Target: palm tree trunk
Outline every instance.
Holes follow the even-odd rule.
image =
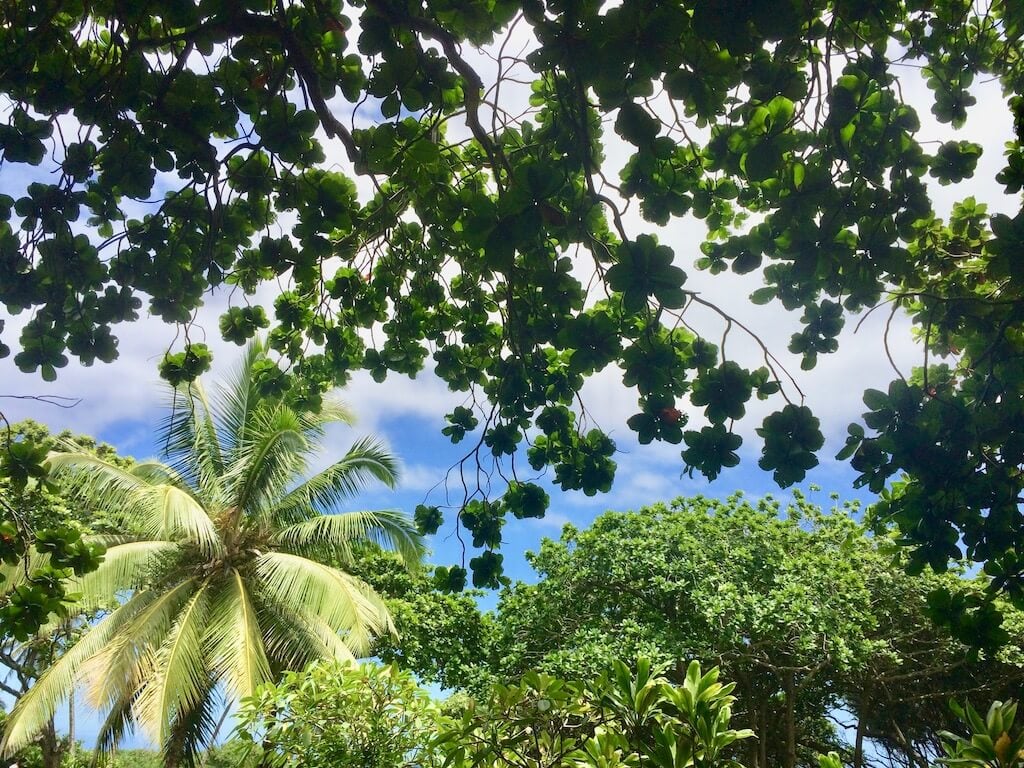
[[[68,703],[68,754],[72,764],[76,754],[77,747],[75,729],[75,700],[74,691],[72,690],[69,696]]]

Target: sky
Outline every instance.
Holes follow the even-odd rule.
[[[827,441],[818,465],[801,486],[813,500],[828,506],[830,493],[870,503],[870,495],[853,487],[854,471],[831,458],[842,446],[847,426],[865,410],[860,399],[865,388],[886,388],[895,375],[882,349],[887,311],[874,312],[855,333],[857,318],[848,319],[837,354],[821,356],[814,371],[800,372],[799,361],[785,351],[789,337],[797,328],[797,318],[775,305],[758,307],[745,299],[760,283],[757,276],[707,275],[693,268],[703,236],[703,223],[686,218],[659,231],[659,238],[676,249],[677,261],[689,274],[687,286],[719,304],[756,331],[797,378],[811,408],[820,419]],[[538,547],[542,537],[557,537],[566,522],[582,528],[604,510],[624,510],[695,493],[725,497],[739,490],[754,498],[768,493],[784,499],[786,495],[756,463],[759,445],[752,431],[778,402],[751,403],[741,428],[745,439],[740,467],[726,471],[713,483],[683,474],[679,445],[638,445],[625,420],[637,410],[635,395],[622,387],[620,371],[610,368],[590,379],[581,395],[590,415],[617,442],[617,478],[610,494],[588,497],[579,492],[563,492],[541,477],[553,499],[548,514],[540,520],[510,520],[504,529],[502,546],[507,574],[515,579],[533,579],[523,554]],[[159,360],[175,339],[175,328],[145,316],[137,322],[116,327],[120,356],[113,364],[82,367],[73,360],[51,385],[17,370],[11,357],[0,361],[0,410],[11,422],[30,417],[49,426],[92,435],[115,446],[120,453],[141,459],[159,455],[153,427],[160,417],[165,389],[156,373]],[[397,508],[410,513],[419,502],[447,506],[461,496],[456,477],[447,474],[463,457],[471,441],[455,446],[441,434],[445,413],[465,402],[465,396],[451,391],[427,370],[414,379],[393,375],[380,385],[360,372],[340,395],[359,417],[356,427],[331,429],[320,461],[325,467],[361,435],[375,434],[402,460],[401,480],[397,489],[371,488],[352,500],[351,509]],[[1002,143],[1010,136],[1012,119],[995,83],[976,87],[978,102],[960,134],[985,147],[974,182],[931,189],[937,210],[944,216],[953,201],[972,194],[993,210],[1011,211],[1013,204],[991,180],[1002,165]],[[208,382],[222,378],[242,350],[219,339],[216,322],[228,299],[222,292],[211,295],[196,320],[216,358]],[[906,99],[919,108],[922,141],[948,140],[951,130],[932,121],[920,77],[908,69],[903,83]],[[896,317],[888,341],[897,365],[905,376],[921,359],[922,350],[910,338],[908,320]],[[432,563],[468,562],[474,551],[463,551],[453,530],[451,509],[443,527],[430,541]],[[729,356],[751,367],[759,366],[757,348],[737,330],[728,339]],[[0,317],[8,321],[2,338],[15,349],[18,329],[26,316],[8,316],[0,308]],[[13,397],[26,395],[71,397],[77,404],[69,408]],[[694,318],[713,340],[722,332],[711,315]],[[87,743],[96,726],[94,717],[80,716],[79,734]],[[608,151],[610,165],[623,160],[626,150],[612,141]],[[9,168],[0,169],[0,185],[21,182]],[[651,231],[633,212],[626,219],[635,231]],[[336,146],[330,161],[344,162]],[[487,67],[487,59],[479,55],[474,62]],[[695,425],[703,423],[699,413],[693,413]],[[516,466],[528,466],[521,456]],[[493,595],[482,602],[493,605]]]

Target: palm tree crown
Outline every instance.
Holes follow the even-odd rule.
[[[126,470],[85,454],[55,454],[49,460],[52,473],[117,513],[130,535],[105,538],[108,551],[100,568],[78,580],[79,607],[118,604],[40,678],[18,704],[7,721],[2,749],[8,755],[28,743],[79,683],[87,683],[91,704],[108,712],[98,740],[101,752],[113,748],[128,728],[140,724],[162,748],[168,765],[190,764],[214,731],[216,708],[253,693],[257,685],[320,658],[349,659],[366,651],[373,637],[394,630],[382,599],[364,582],[343,570],[353,557],[353,547],[368,541],[396,550],[411,567],[423,553],[414,527],[407,517],[394,511],[332,513],[369,479],[395,485],[396,460],[374,440],[361,439],[338,462],[300,482],[330,423],[352,421],[347,409],[330,401],[315,413],[259,396],[252,365],[264,357],[264,345],[252,343],[232,381],[208,398],[199,381],[174,391],[171,411],[159,429],[167,463],[145,462]]]

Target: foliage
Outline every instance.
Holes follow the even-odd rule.
[[[916,564],[941,568],[962,554],[987,565],[991,589],[1024,602],[1024,568],[1017,517],[1022,486],[1021,273],[1015,261],[1024,241],[1024,213],[1014,213],[1024,181],[1024,12],[1017,0],[871,0],[767,0],[666,3],[649,0],[474,0],[411,5],[393,0],[234,3],[161,0],[147,5],[16,1],[4,4],[0,48],[13,52],[0,76],[6,107],[0,137],[6,190],[0,198],[0,299],[10,312],[32,310],[16,341],[0,347],[22,369],[52,380],[72,356],[87,364],[117,357],[116,324],[137,320],[145,297],[150,314],[187,327],[207,292],[224,286],[234,299],[218,323],[224,339],[240,343],[267,327],[274,355],[257,370],[260,390],[309,404],[360,368],[379,380],[432,367],[451,388],[474,396],[451,414],[445,433],[498,463],[525,442],[534,467],[551,467],[560,486],[596,494],[614,481],[614,445],[576,404],[586,377],[615,365],[636,394],[638,411],[628,422],[642,442],[683,443],[682,465],[712,477],[739,461],[740,422],[753,395],[775,398],[779,408],[755,430],[763,442],[760,464],[785,486],[801,479],[823,445],[818,422],[767,348],[762,368],[726,358],[720,328],[692,316],[703,309],[737,332],[743,325],[688,286],[684,260],[715,273],[758,271],[765,285],[750,298],[802,312],[790,348],[808,369],[836,348],[847,315],[883,305],[909,312],[925,346],[924,371],[864,397],[869,410],[844,449],[864,485],[879,493],[903,472],[910,478],[887,498],[883,520],[897,524]],[[973,178],[982,146],[952,139],[929,151],[917,139],[921,122],[899,79],[908,71],[922,72],[936,120],[959,130],[973,110],[975,80],[998,79],[1017,128],[995,181],[1005,188],[1010,213],[992,215],[971,197],[957,203],[947,219],[934,210],[925,179],[945,184]],[[159,366],[173,384],[192,380],[210,366],[211,350],[187,335]],[[688,214],[705,221],[709,233],[695,259],[656,239],[655,229]],[[484,536],[475,584],[497,584],[501,564]],[[268,282],[285,286],[270,307],[254,298]],[[468,49],[482,46],[500,65],[477,68]],[[528,41],[522,57],[499,44],[500,35]],[[686,399],[704,416],[686,430]],[[645,223],[626,222],[625,203],[636,205]],[[517,506],[501,501],[490,512],[500,517]]]
[[[64,615],[75,596],[67,592],[67,580],[75,575],[80,576],[98,567],[104,551],[103,545],[83,539],[82,534],[87,531],[96,511],[80,507],[73,514],[58,489],[48,482],[42,464],[48,453],[53,449],[87,451],[118,462],[111,446],[98,445],[91,439],[66,432],[53,436],[41,425],[26,420],[0,429],[0,639],[13,638],[23,642],[36,633],[51,617]]]
[[[158,751],[143,749],[120,749],[105,757],[103,768],[164,768],[164,763]],[[255,764],[246,761],[237,741],[229,741],[223,745],[211,748],[204,755],[204,768],[256,768]],[[79,748],[73,757],[66,754],[59,768],[93,768],[93,755],[90,751]],[[17,768],[45,768],[41,754],[30,749],[22,751],[16,759]]]
[[[320,658],[349,658],[368,649],[373,636],[393,630],[382,599],[364,581],[322,561],[328,557],[343,565],[351,561],[353,546],[364,540],[395,549],[410,566],[417,564],[422,549],[411,521],[396,512],[334,512],[368,480],[395,483],[395,460],[373,440],[363,439],[327,468],[300,483],[330,424],[352,420],[340,403],[325,403],[320,411],[299,410],[259,393],[256,382],[263,346],[253,341],[232,381],[208,400],[199,381],[176,395],[159,435],[168,463],[143,462],[125,469],[88,454],[53,454],[47,463],[54,476],[109,511],[127,533],[105,538],[109,546],[103,565],[75,582],[81,610],[129,596],[37,679],[10,715],[2,747],[9,754],[28,742],[79,682],[89,679],[91,704],[109,713],[98,734],[100,752],[113,748],[129,726],[141,725],[164,752],[166,766],[193,765],[202,745],[214,736],[221,690],[230,704],[278,674]]]
[[[485,667],[493,627],[489,616],[480,612],[477,602],[481,592],[472,590],[456,593],[439,590],[432,574],[425,571],[412,572],[402,568],[395,555],[368,548],[358,555],[350,570],[368,583],[384,598],[398,634],[381,636],[374,642],[372,654],[386,663],[396,663],[401,669],[413,672],[421,681],[435,683],[446,689],[465,688],[478,689],[488,676]]]
[[[563,678],[592,679],[610,660],[644,654],[667,666],[669,679],[680,681],[687,658],[718,664],[737,685],[737,721],[759,733],[744,761],[747,766],[814,764],[814,754],[843,746],[829,718],[842,709],[854,716],[852,730],[868,735],[876,751],[901,759],[908,753],[929,754],[938,749],[938,731],[951,725],[944,701],[952,694],[988,697],[1010,695],[1024,682],[1024,626],[1021,613],[1006,607],[1005,649],[975,654],[930,620],[930,603],[937,589],[978,595],[984,587],[951,575],[905,575],[889,538],[868,536],[854,518],[854,505],[823,512],[798,493],[786,508],[768,497],[751,504],[737,494],[726,500],[687,498],[633,512],[603,514],[584,532],[567,525],[560,542],[546,541],[527,558],[541,579],[534,585],[518,584],[500,595],[489,662],[500,679],[513,679],[531,667]]]
[[[411,675],[392,666],[317,664],[303,672],[289,673],[278,685],[267,685],[244,703],[238,727],[242,738],[252,742],[257,758],[272,766],[399,768],[466,768],[477,765],[524,768],[608,768],[647,765],[657,768],[732,766],[730,745],[754,734],[729,727],[732,685],[719,684],[717,669],[702,675],[698,663],[691,664],[681,685],[670,684],[649,661],[640,658],[634,671],[618,660],[601,677],[586,685],[530,671],[515,685],[496,685],[480,700],[452,700],[442,710],[415,682]]]
[[[488,700],[469,703],[453,725],[438,734],[446,765],[454,768],[487,765],[499,768],[611,768],[648,765],[657,768],[706,767],[739,765],[729,758],[732,743],[755,735],[750,731],[729,728],[733,685],[719,683],[717,668],[703,674],[695,661],[688,666],[684,680],[678,685],[670,684],[648,660],[640,658],[634,671],[618,660],[589,686],[530,671],[517,684],[495,686]]]
[[[964,768],[1019,768],[1024,762],[1024,730],[1019,725],[1014,729],[1017,705],[1014,701],[994,701],[983,719],[969,703],[963,706],[952,700],[950,706],[965,726],[969,728],[967,737],[945,732],[945,757],[939,760],[939,764]]]
[[[263,686],[251,697],[245,700],[238,719],[238,731],[243,740],[252,744],[253,758],[269,768],[290,766],[314,768],[421,768],[440,764],[433,737],[442,720],[437,705],[408,672],[401,671],[394,665],[381,666],[371,663],[357,664],[316,663],[304,671],[288,673],[280,682]]]
[[[163,768],[163,764],[159,753],[154,751],[139,749],[134,749],[130,750],[118,750],[113,756],[109,763],[109,768]]]

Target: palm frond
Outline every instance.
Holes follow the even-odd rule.
[[[334,657],[334,651],[320,636],[319,632],[310,627],[309,617],[302,615],[288,606],[260,601],[258,608],[258,614],[263,633],[263,640],[274,670],[302,669],[315,660]],[[337,643],[344,646],[338,634],[327,628],[327,632],[332,635]],[[352,657],[346,646],[345,654]]]
[[[298,615],[308,631],[318,639],[323,645],[326,658],[342,661],[355,661],[353,650],[344,639],[319,616],[300,611]]]
[[[119,700],[108,712],[98,731],[94,751],[93,766],[107,765],[112,754],[127,732],[134,728],[135,722],[133,708],[138,697],[138,692]]]
[[[129,470],[115,465],[91,454],[68,452],[53,452],[47,458],[46,464],[51,477],[60,482],[71,491],[85,497],[101,500],[106,496],[125,496],[153,486],[146,478],[134,474]]]
[[[248,430],[253,412],[262,400],[252,375],[253,365],[265,353],[265,342],[255,338],[247,345],[242,358],[234,369],[228,381],[218,388],[213,395],[214,411],[214,418],[217,425],[226,466],[236,464],[239,450],[248,440]]]
[[[133,696],[149,676],[154,664],[154,650],[161,646],[170,630],[177,614],[188,601],[199,584],[196,579],[187,579],[167,590],[148,590],[134,595],[126,605],[139,604],[136,615],[111,638],[105,647],[82,665],[80,677],[89,682],[88,699],[96,710],[115,706],[123,698]]]
[[[49,456],[47,462],[52,474],[69,485],[72,490],[90,499],[101,508],[110,510],[115,517],[120,517],[127,526],[153,538],[176,540],[184,537],[192,541],[206,552],[219,552],[221,547],[220,538],[212,521],[201,503],[187,490],[172,484],[152,484],[144,477],[88,454],[54,453]]]
[[[162,751],[166,765],[178,765],[182,768],[200,768],[205,764],[202,753],[203,747],[211,743],[217,728],[217,720],[214,714],[214,708],[217,701],[216,694],[216,682],[209,678],[204,687],[203,696],[195,706],[175,719],[169,739],[163,743]]]
[[[394,510],[375,511],[355,511],[332,515],[320,515],[306,521],[283,528],[275,535],[275,541],[288,551],[306,557],[317,557],[348,566],[354,561],[352,545],[369,542],[397,553],[408,568],[417,568],[425,551],[422,540],[413,521],[404,513]]]
[[[167,414],[158,427],[157,436],[164,455],[172,468],[196,488],[202,488],[208,497],[218,497],[219,479],[225,469],[225,463],[208,399],[200,379],[170,390]]]
[[[178,614],[163,644],[155,654],[152,674],[141,691],[138,701],[136,718],[158,745],[168,743],[175,722],[188,716],[206,696],[209,677],[205,664],[203,641],[209,604],[208,584],[201,584]]]
[[[216,598],[211,606],[207,639],[211,649],[210,667],[216,677],[223,680],[231,696],[240,698],[253,695],[256,687],[270,679],[270,668],[255,607],[240,573],[236,569],[232,569],[223,583],[219,584]]]
[[[336,632],[344,632],[345,640],[356,654],[368,649],[369,643],[363,640],[392,630],[390,615],[382,600],[362,581],[339,570],[296,555],[280,552],[271,552],[261,556],[255,561],[261,597],[273,603],[294,606],[303,613],[318,617]],[[355,647],[348,638],[354,638]]]
[[[145,490],[141,495],[147,503],[139,505],[141,510],[146,509],[152,516],[147,522],[150,528],[155,527],[157,535],[163,538],[174,540],[182,537],[195,544],[206,554],[218,554],[223,550],[223,544],[216,526],[203,506],[191,495],[172,485],[158,485]]]
[[[83,537],[87,542],[99,544],[107,549],[125,544],[147,541],[149,540],[137,534],[118,534],[88,534]]]
[[[101,563],[97,569],[69,582],[70,590],[80,594],[75,607],[90,610],[116,600],[121,593],[142,588],[156,560],[178,550],[178,544],[167,541],[137,541],[113,546],[108,548]]]
[[[372,480],[376,480],[393,489],[398,479],[398,461],[380,442],[371,438],[363,438],[353,445],[343,458],[293,489],[277,502],[268,514],[274,520],[296,521],[309,518],[313,513],[327,513],[339,510],[343,504],[357,494]]]
[[[92,658],[104,650],[147,605],[146,595],[138,595],[134,599],[116,609],[88,631],[85,635],[39,677],[31,688],[19,700],[6,720],[0,754],[10,756],[28,744],[53,716],[58,706],[69,697],[77,682],[82,667]]]
[[[129,472],[151,485],[164,484],[176,485],[184,490],[191,490],[191,486],[186,478],[172,467],[162,462],[153,460],[136,463],[129,468]]]
[[[373,627],[368,623],[357,625],[350,628],[343,638],[345,642],[354,654],[362,656],[367,654],[371,650],[374,638],[387,634],[394,638],[398,638],[398,633],[389,610],[384,600],[369,584],[358,578],[350,577],[354,585],[355,589],[359,591],[363,598],[382,619],[383,623],[379,628]]]
[[[245,442],[235,453],[234,461],[225,478],[226,492],[231,505],[240,510],[256,509],[282,494],[294,478],[305,471],[310,445],[302,433],[298,415],[287,407],[280,406],[270,409],[260,409],[255,412]]]

